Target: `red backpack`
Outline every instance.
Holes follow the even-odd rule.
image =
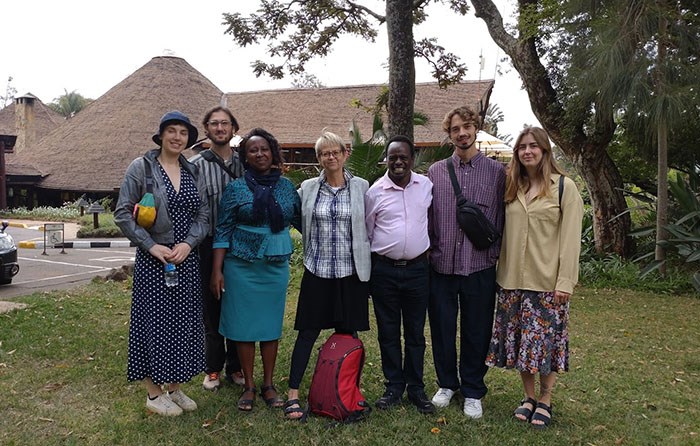
[[[352,334],[333,333],[320,349],[317,362],[312,379],[308,397],[310,411],[317,415],[329,417],[339,421],[348,422],[359,421],[371,412],[371,408],[362,395],[360,389],[360,379],[365,360],[365,353],[362,341]]]

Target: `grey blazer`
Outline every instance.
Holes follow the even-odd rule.
[[[136,158],[128,167],[120,190],[119,197],[114,214],[114,222],[122,231],[125,236],[141,248],[147,251],[155,244],[175,243],[174,232],[167,208],[167,195],[164,180],[158,167],[156,159],[161,149],[152,149],[142,157]],[[193,249],[202,241],[207,234],[209,227],[209,209],[203,175],[199,175],[197,167],[186,160],[181,154],[179,162],[195,179],[200,198],[200,207],[187,236],[183,241],[190,245]],[[153,226],[148,230],[136,224],[132,214],[134,204],[139,202],[146,190],[144,160],[151,165],[154,187],[153,193],[156,207],[156,220]]]
[[[365,221],[365,211],[364,198],[369,186],[367,181],[359,177],[352,177],[349,182],[351,202],[351,210],[352,246],[354,265],[359,279],[363,282],[369,281],[371,270],[371,251]],[[298,191],[301,199],[301,227],[303,244],[305,249],[310,243],[310,231],[313,213],[313,209],[320,186],[320,180],[318,177],[303,181]]]

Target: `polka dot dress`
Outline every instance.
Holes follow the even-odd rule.
[[[184,263],[177,265],[179,284],[174,287],[166,287],[164,280],[164,265],[146,251],[138,249],[136,254],[130,327],[127,377],[130,382],[150,377],[155,384],[186,382],[204,370],[204,344],[203,307],[200,281],[198,251],[194,248]],[[200,200],[194,180],[185,169],[181,169],[181,187],[177,194],[165,171],[159,166],[166,185],[168,200],[168,212],[173,225],[175,243],[185,240],[199,207]]]

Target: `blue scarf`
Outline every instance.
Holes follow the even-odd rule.
[[[249,169],[245,173],[245,180],[248,187],[253,194],[253,217],[259,221],[263,221],[266,213],[268,217],[271,230],[274,234],[281,231],[285,228],[281,206],[274,200],[273,191],[281,175],[281,170],[277,169],[271,170],[269,174],[265,175],[258,174]]]

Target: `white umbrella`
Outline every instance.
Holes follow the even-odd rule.
[[[484,131],[479,130],[477,134],[476,139],[476,144],[481,152],[482,148],[487,156],[490,153],[504,156],[513,155],[513,149],[500,139]]]

